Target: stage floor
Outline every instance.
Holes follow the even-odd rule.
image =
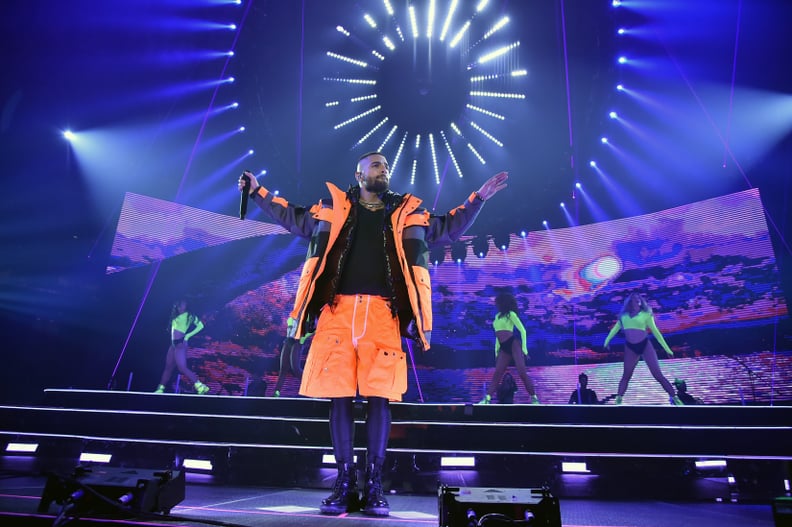
[[[391,516],[387,518],[370,518],[358,513],[333,517],[319,514],[318,503],[328,494],[328,490],[216,485],[200,482],[188,475],[184,500],[172,509],[169,516],[159,515],[152,519],[114,517],[110,515],[87,515],[84,520],[69,525],[176,525],[193,526],[210,524],[247,527],[266,526],[317,526],[321,525],[395,527],[419,526],[424,527],[439,526],[438,495],[418,495],[396,494],[390,496]],[[774,527],[772,504],[679,502],[646,500],[624,501],[577,499],[560,499],[562,526],[640,527]],[[52,525],[61,506],[53,503],[48,514],[36,513],[46,480],[44,476],[34,477],[6,473],[0,481],[0,525]]]
[[[558,502],[563,526],[773,527],[773,499],[784,495],[792,458],[792,407],[718,407],[539,405],[445,405],[394,403],[388,466],[382,482],[390,493],[391,517],[369,518],[357,513],[336,517],[319,515],[318,506],[332,486],[336,468],[323,462],[322,455],[332,452],[327,423],[327,400],[208,396],[50,389],[44,407],[0,407],[0,440],[39,444],[35,455],[0,455],[0,525],[54,525],[63,500],[57,499],[38,512],[45,485],[56,471],[63,476],[75,470],[83,453],[113,454],[111,466],[139,471],[145,481],[155,484],[164,468],[180,467],[187,458],[212,461],[211,473],[181,470],[186,479],[183,498],[172,501],[170,516],[158,514],[145,525],[198,525],[263,526],[316,525],[441,526],[438,484],[456,488],[538,489],[544,485]],[[445,469],[440,457],[461,458],[475,456],[475,469]],[[364,403],[356,406],[357,446],[365,445]],[[568,461],[587,463],[587,473],[567,474],[561,466]],[[69,525],[107,525],[142,521],[108,517],[100,523],[79,521]],[[720,469],[696,468],[699,461],[721,461]]]

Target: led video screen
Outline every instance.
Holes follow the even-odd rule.
[[[788,350],[777,349],[775,331],[788,312],[758,190],[748,190],[645,215],[574,227],[512,234],[505,251],[488,239],[487,255],[474,254],[472,237],[463,237],[464,259],[457,263],[446,246],[443,260],[432,266],[434,324],[431,349],[421,353],[405,342],[411,369],[406,402],[477,402],[485,392],[495,363],[493,322],[495,296],[503,290],[515,294],[520,317],[527,330],[528,368],[542,403],[566,404],[582,371],[603,403],[612,401],[622,370],[623,337],[617,336],[608,350],[602,344],[615,321],[627,294],[635,291],[647,297],[659,328],[675,354],[668,360],[656,344],[664,376],[686,380],[689,391],[708,404],[760,404],[792,399],[792,361]],[[242,239],[268,245],[256,263],[228,264],[204,272],[225,275],[229,265],[251,266],[233,275],[244,274],[250,287],[200,314],[207,326],[190,350],[191,365],[218,391],[236,395],[265,395],[277,376],[278,355],[307,243],[293,238],[280,227],[258,221],[246,221],[143,196],[127,194],[107,270],[109,274],[186,254],[216,262],[224,258],[209,258],[212,251],[228,251]],[[637,404],[668,404],[666,393],[640,363],[624,400]],[[239,284],[216,279],[212,287],[226,292]],[[519,382],[515,403],[528,402],[527,394]],[[298,381],[289,379],[283,391],[295,395]],[[164,227],[151,231],[153,221]]]

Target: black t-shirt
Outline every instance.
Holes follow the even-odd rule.
[[[338,294],[367,294],[390,297],[386,279],[386,263],[384,233],[385,227],[385,210],[371,211],[358,204],[357,209],[357,220],[349,253],[347,254],[339,283]]]
[[[569,404],[599,404],[595,391],[591,389],[588,388],[580,390],[580,394],[577,390],[573,391],[571,395],[569,400]]]

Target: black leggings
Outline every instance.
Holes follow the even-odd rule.
[[[355,427],[353,401],[353,397],[331,398],[329,424],[334,453],[337,463],[352,463],[354,456],[354,431]],[[368,397],[367,404],[366,428],[367,436],[367,462],[381,464],[385,457],[391,424],[391,416],[388,398],[376,397]]]

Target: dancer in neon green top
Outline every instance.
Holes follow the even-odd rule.
[[[674,388],[661,371],[657,354],[647,334],[647,329],[651,332],[668,355],[673,357],[673,353],[656,325],[651,308],[645,299],[637,293],[631,293],[626,299],[617,321],[605,339],[604,347],[609,350],[609,343],[619,330],[624,330],[625,343],[623,375],[619,383],[616,400],[616,404],[621,404],[622,398],[625,393],[638,361],[642,356],[653,376],[668,394],[671,404],[682,404],[676,396]]]
[[[166,384],[176,368],[192,383],[196,391],[200,395],[206,394],[210,389],[198,379],[197,375],[187,367],[187,358],[188,340],[204,328],[202,321],[187,311],[187,303],[182,299],[173,304],[170,327],[171,337],[171,344],[167,352],[165,366],[159,385],[154,393],[164,393]]]
[[[531,397],[532,404],[539,404],[533,383],[527,373],[525,359],[529,358],[526,343],[526,331],[516,312],[518,308],[515,297],[509,293],[500,293],[495,300],[498,311],[493,322],[493,328],[496,334],[495,347],[496,365],[492,380],[486,395],[480,404],[490,404],[493,393],[495,394],[508,365],[513,362],[526,389]],[[519,338],[514,332],[515,328],[519,331]]]

